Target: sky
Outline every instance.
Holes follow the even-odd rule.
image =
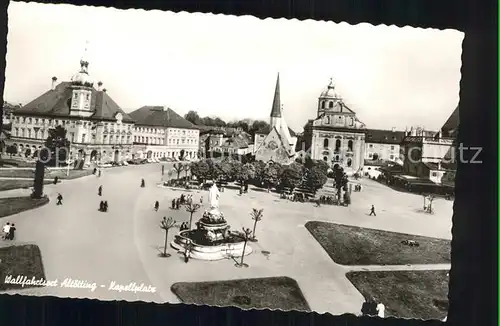
[[[95,82],[102,81],[108,93],[126,113],[145,105],[165,105],[183,115],[193,109],[203,116],[218,116],[227,121],[244,118],[269,120],[277,74],[280,74],[281,101],[287,123],[294,130],[301,131],[306,121],[317,117],[318,97],[333,77],[337,92],[368,128],[404,130],[408,126],[422,126],[430,130],[438,130],[458,104],[463,33],[458,31],[372,25],[278,19],[260,19],[250,16],[237,17],[224,15],[180,13],[66,5],[10,2],[8,10],[8,34],[6,80],[4,95],[6,101],[25,104],[50,89],[52,76],[56,76],[59,81],[68,81],[79,69],[79,62],[85,52],[89,62],[89,73]]]

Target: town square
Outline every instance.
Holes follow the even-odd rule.
[[[0,245],[0,292],[9,294],[189,304],[306,311],[324,313],[446,320],[447,316],[452,222],[456,171],[462,145],[457,143],[460,66],[460,43],[464,34],[454,31],[438,31],[313,22],[298,22],[175,13],[124,11],[63,5],[10,3],[9,40],[0,143],[0,216],[3,230]],[[42,50],[27,58],[22,46],[28,40]],[[143,22],[137,30],[129,26],[130,19]],[[120,26],[131,33],[117,33],[111,26]],[[164,36],[160,30],[183,31]],[[54,23],[47,24],[46,16],[54,17]],[[104,35],[116,35],[112,43]],[[90,27],[85,19],[97,22]]]

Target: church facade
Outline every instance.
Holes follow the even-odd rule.
[[[274,95],[270,118],[270,127],[256,132],[254,138],[255,159],[267,162],[271,161],[283,164],[289,164],[293,162],[296,155],[295,150],[297,142],[297,138],[292,130],[288,126],[284,117],[280,96],[280,82],[278,74]]]
[[[356,118],[356,113],[345,104],[342,99],[335,91],[335,87],[331,79],[326,89],[321,93],[318,99],[316,118],[308,121],[304,128],[304,132],[301,153],[310,157],[316,160],[323,160],[331,166],[340,165],[349,176],[361,170],[364,164],[365,148],[365,125]]]

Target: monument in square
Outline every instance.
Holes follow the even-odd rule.
[[[208,199],[209,209],[204,211],[202,218],[195,224],[196,228],[192,230],[187,230],[179,232],[171,243],[171,245],[174,249],[183,251],[190,250],[190,257],[203,260],[217,260],[234,257],[242,257],[244,246],[244,239],[240,233],[231,232],[230,227],[219,207],[220,193],[215,183],[209,188],[209,194]],[[244,254],[247,255],[252,252],[252,248],[247,245]]]

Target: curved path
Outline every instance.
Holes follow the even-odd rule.
[[[44,192],[52,199],[50,203],[38,209],[28,211],[5,218],[1,222],[14,222],[17,228],[16,241],[36,243],[41,249],[46,275],[49,280],[58,279],[60,283],[66,278],[78,279],[97,284],[98,288],[93,292],[87,289],[54,287],[55,288],[27,289],[20,291],[9,291],[38,295],[51,295],[63,297],[96,298],[107,300],[123,299],[129,301],[162,301],[157,293],[148,293],[118,292],[108,290],[110,282],[126,285],[132,282],[148,285],[152,284],[143,267],[134,240],[134,216],[135,200],[143,189],[139,187],[141,177],[152,180],[161,168],[157,165],[146,165],[123,168],[108,169],[104,171],[101,178],[90,176],[72,180],[64,180],[61,184],[44,186]],[[109,202],[109,211],[103,214],[97,210],[101,199]],[[55,205],[58,191],[64,196],[62,207]],[[103,184],[103,197],[97,197],[97,188]]]

